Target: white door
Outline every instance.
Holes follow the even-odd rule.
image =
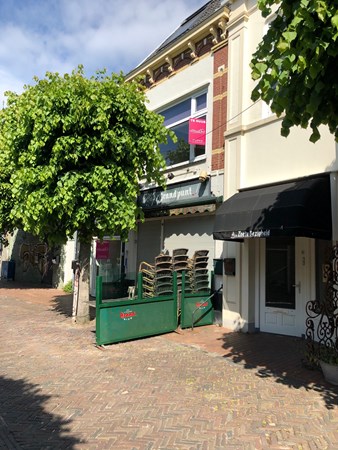
[[[294,336],[302,336],[305,332],[305,309],[306,301],[310,300],[311,287],[311,278],[313,259],[312,255],[314,246],[311,239],[303,238],[294,238],[270,238],[262,242],[261,253],[261,290],[260,313],[260,329],[261,331]]]

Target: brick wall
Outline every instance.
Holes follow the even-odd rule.
[[[212,171],[224,169],[224,132],[226,131],[227,109],[227,78],[228,72],[227,68],[228,60],[228,46],[226,45],[214,51],[213,85],[213,112],[212,135]]]

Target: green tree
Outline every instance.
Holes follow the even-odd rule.
[[[77,70],[63,76],[56,73],[47,73],[44,79],[36,78],[34,86],[26,86],[21,96],[7,91],[7,107],[1,111],[0,134],[0,150],[4,161],[10,161],[11,223],[51,243],[63,243],[76,232],[80,243],[80,277],[77,322],[84,323],[89,320],[89,267],[90,243],[93,236],[101,238],[105,235],[120,235],[122,239],[126,238],[129,230],[133,229],[142,212],[135,201],[139,193],[139,181],[144,178],[163,185],[165,163],[159,151],[159,144],[167,141],[168,130],[163,126],[163,118],[147,109],[144,89],[136,82],[125,82],[123,75],[106,75],[104,71],[89,79],[84,76],[83,69],[80,65]]]
[[[278,9],[269,29],[253,56],[251,63],[252,76],[258,83],[252,93],[252,98],[255,102],[260,98],[270,105],[272,111],[279,116],[285,114],[282,122],[281,135],[288,136],[291,126],[312,127],[310,141],[315,142],[321,137],[318,128],[321,124],[328,125],[330,131],[338,142],[338,79],[336,74],[338,63],[338,7],[336,1],[308,0],[289,1],[257,0],[264,17],[270,15],[272,5],[278,4]]]
[[[1,244],[6,245],[8,244],[8,234],[11,234],[14,230],[15,227],[12,219],[10,215],[11,210],[12,206],[12,196],[10,179],[11,175],[11,166],[10,161],[6,161],[6,155],[2,155],[2,160],[0,174],[0,236],[0,240]],[[0,126],[1,128],[2,112],[0,110]]]

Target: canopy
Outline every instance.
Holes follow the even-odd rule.
[[[213,237],[219,240],[241,240],[245,238],[259,237],[264,238],[279,236],[301,236],[313,238],[332,239],[330,181],[328,176],[319,176],[276,185],[241,191],[222,203],[216,212]]]

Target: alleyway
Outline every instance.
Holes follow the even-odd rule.
[[[301,341],[261,335],[241,335],[230,333],[219,327],[208,327],[124,343],[114,345],[99,349],[95,346],[95,321],[83,328],[73,325],[70,317],[71,297],[52,289],[15,289],[16,285],[2,284],[0,290],[0,449],[113,449],[122,450],[249,449],[338,449],[338,389],[325,384],[321,374],[303,369],[298,365],[303,349]]]

